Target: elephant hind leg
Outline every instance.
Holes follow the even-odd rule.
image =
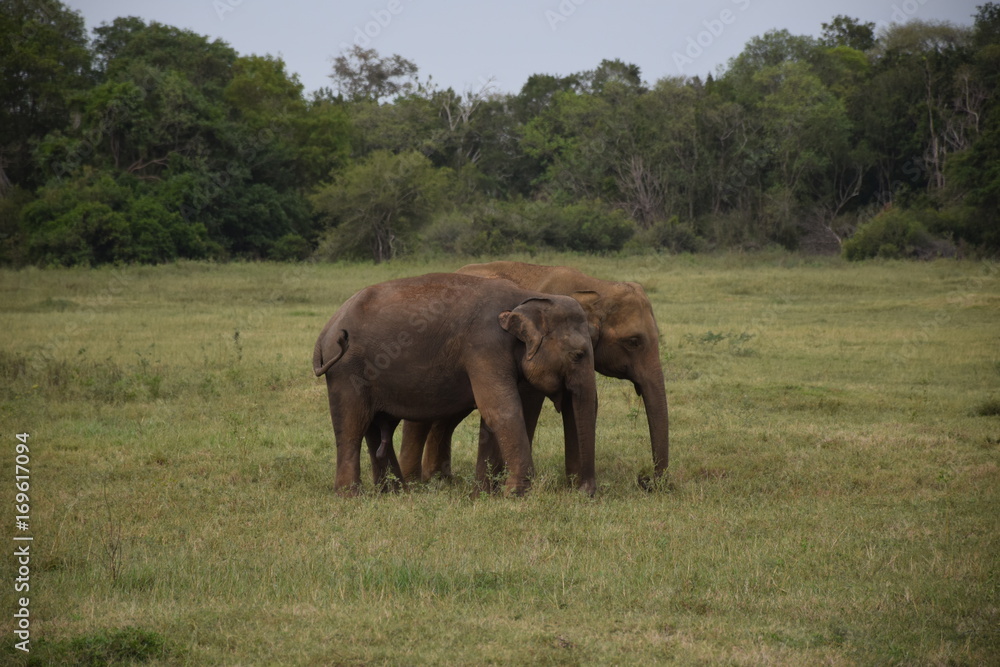
[[[452,417],[436,421],[431,426],[426,438],[423,461],[423,479],[428,480],[437,475],[446,480],[452,480],[452,467],[451,463],[453,434],[458,425],[472,412],[468,410]]]
[[[337,494],[349,496],[357,495],[361,490],[360,467],[361,444],[374,416],[351,395],[341,391],[332,375],[327,373],[327,381],[330,410],[336,442],[336,473],[334,487]]]
[[[352,425],[338,425],[334,426],[336,442],[336,473],[334,487],[336,492],[342,495],[351,496],[356,495],[361,491],[360,468],[360,456],[361,444],[363,430]]]
[[[421,460],[423,456],[426,439],[431,428],[431,422],[415,422],[407,420],[403,422],[403,430],[400,457],[400,461],[402,472],[402,478],[408,482],[420,480],[422,475]]]

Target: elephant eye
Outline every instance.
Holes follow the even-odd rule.
[[[639,335],[623,339],[623,345],[628,349],[632,350],[639,349],[642,345],[642,339]]]
[[[574,350],[570,353],[570,357],[573,362],[576,363],[583,361],[586,356],[586,351],[578,349]]]

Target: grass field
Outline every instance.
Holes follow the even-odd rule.
[[[545,408],[534,449],[538,476],[527,498],[470,498],[478,420],[468,419],[456,435],[454,485],[430,484],[403,494],[342,499],[333,495],[334,448],[323,383],[311,375],[311,348],[323,324],[345,298],[371,282],[460,266],[457,262],[352,265],[186,264],[118,269],[0,271],[0,415],[8,547],[0,569],[4,626],[0,662],[12,664],[528,664],[1000,664],[1000,266],[968,262],[850,264],[785,255],[616,259],[548,255],[541,262],[573,264],[601,278],[640,280],[655,305],[671,410],[671,488],[647,493],[635,481],[652,468],[642,404],[625,382],[599,380],[598,495],[591,500],[564,486],[560,420]],[[17,433],[29,433],[30,531],[15,529],[15,466]],[[13,537],[30,535],[29,592],[14,592],[19,570]],[[21,596],[29,598],[30,654],[14,649]]]

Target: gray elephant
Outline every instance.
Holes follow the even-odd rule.
[[[346,301],[323,329],[315,345],[313,363],[316,376],[325,375],[337,450],[335,490],[349,496],[360,490],[361,439],[366,439],[377,485],[390,469],[402,480],[403,476],[392,450],[392,433],[400,419],[426,423],[456,424],[477,407],[491,439],[481,439],[480,461],[500,461],[508,468],[507,491],[518,495],[527,490],[534,470],[522,403],[527,395],[548,396],[567,416],[566,425],[579,452],[579,487],[591,495],[595,490],[594,447],[597,398],[589,327],[583,309],[575,299],[532,292],[508,282],[457,274],[432,274],[386,282],[365,288]],[[480,484],[489,487],[486,466],[476,468]]]
[[[544,293],[570,296],[579,302],[587,315],[594,351],[596,371],[604,375],[631,381],[644,403],[650,437],[655,478],[663,478],[668,466],[669,448],[668,406],[659,352],[659,333],[650,302],[639,283],[598,280],[572,268],[535,265],[517,262],[498,261],[484,264],[472,264],[459,269],[458,273],[511,281],[521,287]],[[405,479],[428,478],[436,474],[450,475],[450,447],[452,424],[436,423],[430,426],[405,422],[401,453],[402,469]],[[544,400],[537,395],[527,395],[524,410],[530,436]],[[567,472],[571,474],[575,464],[572,443],[567,439]],[[649,479],[639,478],[642,486],[648,486]]]

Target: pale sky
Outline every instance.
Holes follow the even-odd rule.
[[[396,53],[416,63],[421,82],[431,76],[439,88],[453,87],[458,93],[481,89],[488,80],[496,91],[517,93],[531,74],[565,75],[596,68],[603,59],[618,59],[640,66],[643,80],[650,83],[666,76],[702,76],[719,71],[752,38],[773,29],[788,29],[792,34],[819,36],[822,24],[841,14],[883,26],[908,20],[947,21],[971,27],[978,0],[704,0],[700,1],[606,0],[513,0],[479,3],[455,0],[282,0],[64,0],[68,7],[82,12],[88,31],[119,16],[136,16],[186,29],[228,42],[238,53],[281,56],[290,73],[297,73],[307,92],[330,85],[331,59],[356,43],[388,56]]]

